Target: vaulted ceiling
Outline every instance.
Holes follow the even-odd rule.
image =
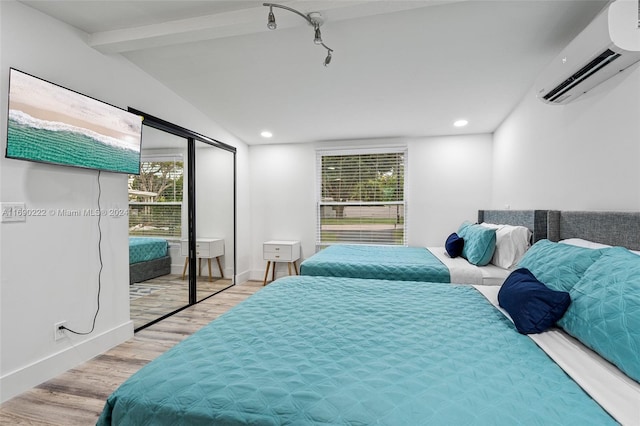
[[[120,54],[185,99],[237,137],[249,144],[408,137],[493,132],[530,89],[540,71],[608,2],[587,0],[570,1],[510,0],[433,1],[425,0],[327,1],[303,0],[278,2],[303,13],[320,12],[325,22],[321,27],[323,42],[334,50],[331,64],[323,66],[327,50],[313,43],[314,29],[303,19],[290,11],[274,8],[278,29],[272,32],[266,27],[269,9],[259,1],[21,1],[26,4],[87,33],[90,46],[107,54]],[[466,127],[454,128],[453,121],[463,118],[470,122]],[[265,129],[274,135],[268,140],[259,135]]]

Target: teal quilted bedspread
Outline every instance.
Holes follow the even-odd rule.
[[[300,267],[301,275],[344,277],[395,280],[409,281],[450,282],[450,276],[448,268],[427,249],[418,247],[380,246],[366,245],[333,245],[322,250],[302,262]]]
[[[99,419],[98,425],[404,425],[615,425],[615,421],[534,344],[528,337],[523,335],[473,287],[445,284],[300,276],[278,279],[141,369],[111,394]]]
[[[161,238],[143,237],[129,237],[129,259],[131,264],[147,261],[167,256],[168,243],[167,240]]]

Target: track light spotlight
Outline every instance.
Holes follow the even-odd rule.
[[[290,7],[272,3],[263,3],[263,6],[269,7],[268,21],[267,26],[270,30],[275,30],[277,27],[273,10],[274,7],[284,9],[294,13],[305,19],[314,29],[314,43],[323,46],[327,51],[327,55],[324,61],[324,65],[326,66],[331,62],[333,49],[330,48],[324,44],[321,34],[320,27],[323,23],[322,16],[317,12],[312,12],[306,15]]]
[[[273,13],[273,8],[274,7],[270,6],[270,10],[268,16],[268,23],[267,25],[268,29],[273,30],[277,29],[277,25],[275,21],[275,17]]]
[[[328,52],[326,57],[324,61],[324,65],[325,67],[328,66],[331,61],[332,57],[332,53],[331,55],[332,50],[330,49],[328,49]]]

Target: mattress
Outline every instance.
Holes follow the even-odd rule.
[[[324,276],[378,279],[409,281],[450,282],[449,269],[425,248],[417,247],[384,246],[368,245],[333,245],[322,250],[302,262],[300,268],[301,275]]]
[[[615,421],[528,338],[516,331],[511,322],[470,285],[300,276],[278,279],[138,371],[109,397],[97,425],[253,424],[258,425],[352,424],[425,425],[440,424],[495,425],[532,424],[615,425]]]
[[[133,264],[161,258],[167,256],[168,243],[167,240],[161,238],[143,237],[129,237],[129,256],[130,264]]]

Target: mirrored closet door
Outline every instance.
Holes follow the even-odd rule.
[[[130,296],[131,318],[137,331],[233,285],[235,274],[235,148],[135,110],[130,110],[144,117],[143,137],[141,157],[141,174],[129,176],[129,210]]]

